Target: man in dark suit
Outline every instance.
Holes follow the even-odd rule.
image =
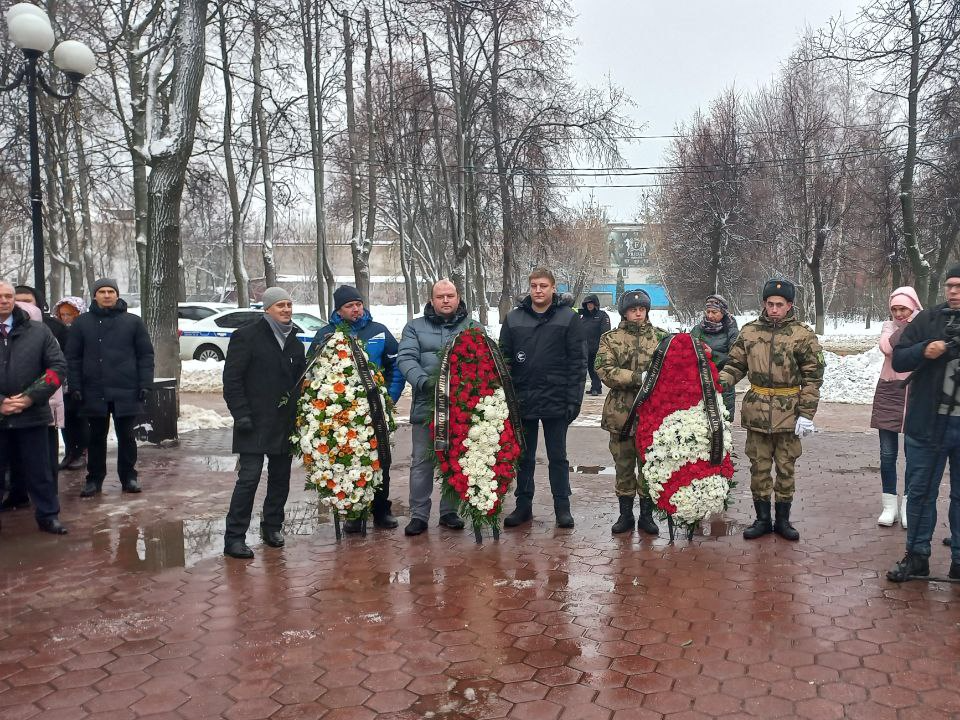
[[[224,555],[247,560],[255,555],[244,540],[250,523],[256,493],[266,456],[268,461],[267,490],[261,519],[260,532],[264,543],[271,547],[283,547],[284,506],[288,497],[292,459],[290,437],[295,422],[297,402],[300,392],[299,381],[306,369],[304,346],[297,336],[292,320],[293,305],[290,295],[280,287],[270,287],[262,295],[264,314],[262,319],[234,331],[229,344],[223,375],[223,396],[234,420],[233,451],[239,455],[238,477],[226,519]]]

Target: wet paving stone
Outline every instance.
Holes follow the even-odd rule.
[[[611,536],[617,506],[608,470],[607,435],[598,429],[578,427],[570,440],[575,530],[554,528],[544,464],[538,469],[539,493],[533,522],[476,545],[472,533],[440,529],[433,518],[428,532],[415,538],[378,530],[337,543],[331,521],[293,478],[284,550],[266,548],[256,539],[256,516],[248,539],[257,555],[250,563],[222,557],[223,517],[235,479],[228,432],[203,431],[186,435],[179,449],[142,449],[143,495],[125,497],[114,479],[99,498],[79,499],[82,472],[61,475],[63,519],[72,532],[59,539],[37,533],[29,510],[3,514],[0,551],[0,718],[75,718],[294,718],[410,720],[422,718],[736,718],[947,718],[959,714],[960,588],[939,583],[888,584],[883,573],[902,554],[903,530],[876,526],[879,483],[874,436],[830,431],[805,442],[793,514],[803,539],[794,545],[772,535],[748,544],[739,534],[752,517],[747,469],[740,465],[732,510],[703,523],[692,540],[640,535]],[[400,429],[393,473],[394,512],[404,514],[410,429]],[[931,569],[946,572],[950,554],[936,541]],[[944,511],[935,541],[945,532]]]

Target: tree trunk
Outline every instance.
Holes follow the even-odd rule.
[[[80,205],[82,236],[82,248],[83,266],[87,289],[92,292],[93,285],[96,279],[93,251],[94,245],[90,205],[90,186],[89,169],[86,156],[82,129],[76,121],[74,127],[75,144],[77,153],[78,167],[78,192]],[[86,295],[82,291],[79,296]]]
[[[177,303],[181,265],[180,218],[181,199],[187,165],[192,152],[202,79],[205,66],[205,36],[204,34],[207,0],[182,0],[179,5],[179,20],[173,39],[173,69],[169,87],[170,119],[162,151],[153,155],[149,184],[150,212],[150,234],[148,240],[148,274],[152,287],[151,293],[153,301],[146,307],[144,320],[154,345],[157,377],[179,377],[180,369],[177,324]]]
[[[910,59],[909,83],[907,97],[908,120],[907,125],[907,145],[902,176],[900,183],[900,200],[903,217],[904,246],[914,274],[914,286],[920,298],[927,296],[929,273],[929,267],[921,252],[915,219],[913,189],[914,191],[914,176],[917,154],[917,133],[919,90],[919,65],[922,43],[919,20],[916,8],[916,0],[908,0],[912,41]]]
[[[363,248],[365,254],[361,262],[366,271],[362,282],[367,286],[362,290],[358,284],[358,290],[361,296],[368,304],[372,303],[370,287],[369,257],[372,250],[376,228],[377,196],[377,187],[376,134],[374,126],[372,77],[373,73],[372,62],[373,45],[370,12],[365,6],[364,12],[366,39],[364,69],[366,121],[367,127],[367,173],[368,177],[366,230]]]
[[[353,66],[354,50],[349,17],[345,12],[342,16],[342,35],[344,46],[345,99],[347,119],[349,154],[349,171],[351,210],[351,251],[356,287],[364,299],[368,298],[367,292],[369,284],[369,268],[365,262],[367,255],[363,247],[362,226],[362,214],[361,181],[359,175],[359,141],[356,123],[355,96],[353,80]]]
[[[259,12],[259,3],[255,3],[254,8],[252,69],[254,90],[253,95],[254,112],[256,124],[257,141],[262,175],[264,196],[264,226],[262,248],[265,284],[267,288],[277,286],[277,275],[274,252],[275,212],[274,194],[272,178],[272,164],[270,154],[266,115],[263,105],[263,86],[261,65],[262,57],[261,40],[262,24]]]

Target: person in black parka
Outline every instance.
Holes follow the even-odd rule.
[[[35,508],[35,516],[41,530],[55,534],[63,534],[67,532],[58,519],[60,508],[55,477],[48,459],[48,429],[52,420],[49,400],[61,385],[66,371],[66,363],[53,334],[41,322],[31,321],[24,310],[15,306],[13,285],[0,280],[0,465],[18,467]]]
[[[589,374],[591,386],[588,394],[596,396],[602,395],[602,387],[600,378],[594,367],[601,336],[612,329],[609,315],[601,309],[598,296],[594,294],[586,295],[581,307],[579,315],[587,350],[587,370]]]
[[[725,298],[717,293],[706,297],[704,315],[700,323],[691,329],[691,336],[704,342],[711,349],[711,359],[719,372],[723,369],[729,357],[729,353],[739,334],[737,322],[729,312],[729,307]],[[729,388],[722,393],[724,405],[732,422],[735,414],[736,392],[735,388]]]
[[[280,287],[267,288],[262,295],[264,317],[234,331],[231,337],[223,373],[223,395],[234,422],[232,452],[239,454],[238,475],[227,516],[224,543],[224,555],[245,559],[253,558],[253,552],[245,542],[265,457],[268,461],[267,490],[263,508],[260,529],[262,539],[270,547],[283,547],[284,506],[288,497],[292,458],[290,435],[294,428],[301,381],[306,369],[305,349],[292,322],[293,305],[289,294]]]
[[[111,416],[118,443],[117,469],[123,492],[138,493],[142,491],[136,468],[137,448],[134,430],[138,417],[144,413],[144,403],[154,380],[154,349],[141,317],[128,312],[126,302],[120,297],[117,282],[109,277],[95,281],[90,309],[75,320],[70,330],[67,344],[68,386],[72,401],[80,406],[80,414],[88,419],[90,433],[87,460],[87,477],[80,497],[90,497],[100,493],[106,476],[107,437]]]
[[[566,435],[568,426],[579,414],[585,383],[587,353],[580,321],[573,308],[562,305],[555,291],[555,278],[549,270],[537,267],[529,274],[530,295],[508,314],[501,330],[499,342],[505,359],[509,364],[523,425],[526,447],[519,464],[516,492],[517,508],[503,520],[506,527],[513,527],[531,519],[538,430],[542,422],[548,459],[549,477],[558,527],[573,528],[574,520],[570,512],[569,468],[566,455]]]

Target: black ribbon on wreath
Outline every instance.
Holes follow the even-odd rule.
[[[391,462],[390,438],[389,425],[387,419],[387,412],[383,404],[379,387],[373,377],[367,356],[359,340],[354,335],[348,335],[353,360],[358,372],[358,377],[367,394],[367,399],[376,438],[378,442],[378,457],[382,467],[388,467]]]
[[[434,450],[445,451],[449,449],[450,439],[449,417],[450,413],[450,356],[453,348],[462,333],[476,330],[476,328],[466,328],[455,335],[440,352],[440,364],[438,381],[435,388],[434,407]],[[510,421],[514,429],[514,433],[522,452],[525,447],[519,408],[510,374],[499,347],[485,332],[481,332],[484,343],[493,360],[507,403]]]
[[[675,335],[669,334],[661,340],[652,357],[649,368],[620,433],[621,441],[627,440],[633,437],[640,407],[651,394],[660,376],[667,351]]]
[[[698,361],[698,371],[704,403],[704,408],[708,423],[711,439],[710,461],[712,465],[719,465],[723,459],[723,422],[716,389],[710,369],[710,364],[703,346],[696,338],[691,338]]]

